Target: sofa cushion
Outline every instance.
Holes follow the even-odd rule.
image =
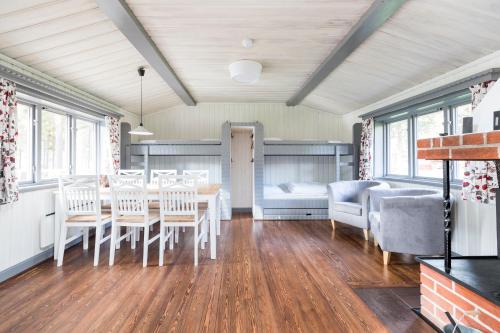
[[[350,202],[335,202],[334,205],[334,210],[345,213],[353,215],[360,216],[362,215],[362,205],[358,203]]]

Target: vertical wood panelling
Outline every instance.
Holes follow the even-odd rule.
[[[56,190],[55,188],[46,190],[21,193],[20,200],[12,204],[0,206],[0,245],[0,272],[14,265],[38,254],[45,250],[40,248],[40,220],[48,214],[54,211],[54,205],[52,192]]]
[[[335,156],[265,156],[264,169],[264,183],[276,185],[281,183],[290,182],[314,182],[329,183],[334,181],[335,177]]]
[[[336,140],[340,138],[340,127],[341,117],[336,115],[301,106],[289,107],[283,104],[273,103],[250,103],[246,104],[228,103],[202,103],[195,107],[179,106],[152,114],[146,115],[144,123],[146,127],[154,132],[153,139],[220,139],[222,124],[227,121],[236,122],[249,122],[258,121],[264,125],[264,138],[272,137],[284,139],[301,139]]]

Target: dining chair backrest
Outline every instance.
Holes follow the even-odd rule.
[[[150,180],[151,184],[156,185],[158,185],[158,179],[159,175],[168,175],[173,176],[177,175],[177,170],[163,170],[153,169],[155,170],[151,170],[150,176]]]
[[[160,214],[168,216],[169,215],[188,215],[198,217],[197,192],[197,181],[196,177],[192,176],[179,175],[175,176],[163,175],[159,175],[159,182]]]
[[[209,182],[209,171],[207,170],[183,170],[183,175],[188,176],[192,176],[197,177],[197,183],[200,184],[208,184]],[[186,181],[193,181],[189,178],[187,178]]]
[[[99,187],[99,177],[95,175],[82,176],[67,176],[59,178],[59,189],[61,206],[67,216],[80,215],[100,215],[101,211]]]
[[[119,175],[145,175],[145,170],[143,169],[120,169],[119,171]]]
[[[147,187],[143,176],[138,175],[130,176],[110,176],[110,185],[112,200],[112,213],[115,215],[144,215],[148,213]]]
[[[136,185],[141,186],[141,187],[145,185],[147,181],[145,175],[143,174],[141,175],[127,175],[109,176],[109,181],[110,187],[113,182],[120,184],[125,183],[127,183]]]

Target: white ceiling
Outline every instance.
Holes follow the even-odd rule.
[[[0,5],[0,52],[23,63],[65,82],[100,97],[129,111],[138,113],[139,108],[139,79],[137,67],[148,64],[116,27],[101,11],[93,0],[16,0]],[[152,111],[182,103],[178,97],[154,71],[148,70],[144,79],[144,101],[145,111]]]
[[[318,87],[302,103],[308,106],[341,114],[358,109],[443,74],[500,49],[500,0],[409,0],[393,17],[366,41]]]
[[[127,0],[128,4],[195,99],[199,102],[284,102],[295,93],[371,4],[372,0]],[[500,0],[409,0],[396,14],[364,43],[311,94],[303,101],[305,105],[334,113],[343,114],[382,99],[500,49]],[[96,95],[132,112],[137,112],[139,107],[139,82],[136,68],[147,63],[92,0],[18,0],[4,3],[0,8],[0,52],[61,80]],[[183,103],[153,70],[148,70],[144,82],[144,112],[152,112]],[[261,61],[264,67],[262,78],[256,85],[240,85],[230,80],[227,68],[230,63],[239,59],[251,59]],[[240,42],[245,37],[256,39],[253,49],[244,49]]]

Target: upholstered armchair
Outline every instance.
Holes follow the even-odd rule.
[[[389,189],[390,187],[387,183],[378,181],[364,180],[356,181],[341,181],[329,184],[328,186],[329,208],[329,218],[331,219],[332,227],[335,230],[335,221],[345,223],[363,229],[365,239],[368,240],[368,235],[369,223],[368,219],[369,207],[369,194],[368,189],[372,188]]]
[[[379,245],[383,252],[384,266],[389,263],[391,252],[403,253],[417,255],[441,255],[444,251],[443,201],[441,191],[431,189],[405,188],[399,189],[370,189],[370,205],[371,209],[369,216],[371,231],[374,236],[375,246]]]

